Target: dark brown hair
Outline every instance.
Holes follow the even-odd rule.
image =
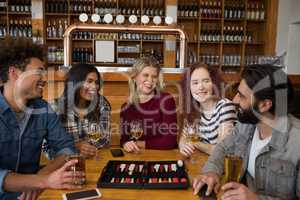
[[[43,60],[44,53],[43,48],[41,45],[33,44],[32,39],[24,38],[18,38],[6,37],[5,39],[0,41],[0,76],[3,83],[7,82],[8,80],[8,71],[10,66],[13,66],[23,71],[24,71],[27,64],[29,64],[31,58],[37,58],[41,60]]]
[[[98,83],[99,87],[99,91],[101,89],[102,83],[101,77],[97,69],[93,65],[87,64],[74,64],[68,72],[66,76],[66,78],[64,86],[64,90],[61,97],[58,100],[59,109],[60,117],[62,121],[66,121],[67,119],[68,109],[73,109],[73,106],[78,106],[79,101],[81,97],[80,94],[80,89],[82,85],[86,79],[87,75],[92,72],[96,74],[99,81]],[[100,112],[99,103],[99,94],[97,97],[97,101],[95,109],[88,113],[88,118],[95,122],[99,121]]]
[[[210,67],[206,64],[202,63],[196,63],[191,66],[191,67],[187,68],[183,76],[182,81],[183,103],[181,115],[181,124],[185,118],[187,120],[190,122],[194,121],[196,119],[200,119],[200,112],[199,108],[200,106],[198,102],[193,98],[191,93],[190,86],[191,76],[195,70],[199,69],[203,69],[207,70],[212,81],[213,85],[213,94],[217,97],[215,98],[220,98],[221,96],[221,86],[222,80],[219,74],[219,72],[216,68]]]

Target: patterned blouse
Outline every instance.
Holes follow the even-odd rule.
[[[67,119],[63,121],[61,121],[61,125],[65,128],[66,132],[72,134],[75,143],[87,137],[88,128],[90,123],[94,123],[87,115],[80,119],[77,113],[72,109],[69,109],[67,115]],[[94,144],[97,148],[101,148],[106,146],[110,143],[111,137],[111,127],[110,123],[111,113],[111,107],[109,103],[105,97],[101,95],[99,95],[99,104],[100,112],[99,121],[100,131],[102,135],[100,141],[95,144]],[[50,103],[51,106],[55,112],[59,115],[60,115],[59,111],[58,102],[56,99],[55,101]],[[51,154],[51,150],[48,149],[48,146],[46,141],[44,144],[44,150],[49,158],[52,158]]]

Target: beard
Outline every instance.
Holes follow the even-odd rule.
[[[256,124],[260,121],[258,117],[256,116],[260,114],[260,113],[257,108],[257,104],[256,104],[252,107],[254,108],[243,109],[239,107],[237,114],[238,121],[242,123],[255,124]]]

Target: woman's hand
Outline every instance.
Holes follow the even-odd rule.
[[[81,141],[76,143],[76,147],[79,149],[81,155],[82,154],[84,156],[88,157],[92,157],[96,155],[97,149],[96,147],[92,145],[85,141]]]
[[[194,145],[188,143],[184,143],[180,145],[180,152],[183,156],[188,157],[190,157],[194,152],[196,148],[195,149]]]
[[[127,152],[139,152],[140,150],[140,149],[136,142],[134,141],[130,141],[126,142],[123,146],[124,150]]]

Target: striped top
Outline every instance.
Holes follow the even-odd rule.
[[[223,130],[219,129],[221,124],[225,122],[227,123],[230,122],[235,123],[237,119],[236,112],[236,106],[229,100],[225,98],[223,98],[218,101],[214,109],[209,112],[211,113],[207,114],[201,113],[201,116],[199,128],[199,132],[204,140],[202,141],[205,143],[213,144],[217,144],[218,140],[219,132]]]

